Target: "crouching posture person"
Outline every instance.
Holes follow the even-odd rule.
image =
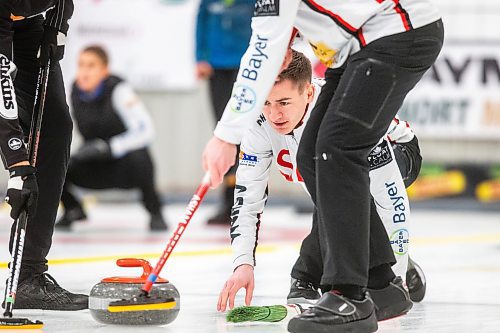
[[[76,221],[86,219],[86,215],[78,198],[73,192],[74,185],[84,188],[95,189],[108,189],[112,188],[127,189],[141,189],[143,203],[150,216],[150,230],[166,230],[167,226],[162,216],[160,198],[155,188],[154,177],[154,167],[148,148],[153,139],[153,127],[151,119],[142,103],[129,85],[120,78],[109,73],[108,56],[100,46],[89,46],[81,52],[79,60],[77,78],[71,94],[72,111],[75,122],[84,140],[83,145],[71,158],[61,199],[65,209],[64,214],[56,225],[57,229],[68,228]]]
[[[323,101],[317,99],[323,89],[329,89],[322,80],[311,81],[311,64],[303,54],[293,51],[291,64],[278,77],[264,105],[263,114],[243,137],[235,191],[235,203],[233,208],[231,234],[234,257],[234,272],[224,286],[219,298],[218,310],[225,311],[228,301],[230,307],[234,307],[234,298],[239,289],[246,288],[246,305],[250,304],[254,287],[255,248],[261,217],[267,198],[267,187],[270,169],[273,161],[287,181],[304,185],[296,161],[298,146],[304,128],[316,105]],[[420,169],[421,160],[417,139],[407,123],[396,118],[392,123],[387,134],[371,152],[368,158],[370,163],[371,221],[370,225],[372,237],[370,243],[372,251],[368,288],[375,303],[378,319],[383,320],[406,313],[413,306],[400,276],[384,274],[388,270],[379,268],[393,263],[394,259],[379,256],[377,246],[390,242],[397,261],[393,268],[396,275],[405,276],[410,289],[411,299],[419,302],[425,294],[425,280],[420,269],[408,256],[409,226],[410,211],[405,185],[409,186],[416,178]],[[315,211],[311,232],[303,242],[299,257],[292,270],[292,282],[288,303],[313,303],[320,298],[319,287],[328,292],[332,286],[320,285],[323,269],[322,255],[319,246],[317,223],[318,215]],[[341,177],[346,175],[339,174],[334,176]]]

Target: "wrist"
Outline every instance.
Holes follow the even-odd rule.
[[[31,164],[26,160],[24,161],[23,161],[15,163],[7,168],[9,168],[9,169],[14,167],[21,166],[28,166]]]
[[[238,266],[237,266],[234,271],[239,270],[251,270],[253,273],[254,269],[254,266],[249,264],[242,264]]]
[[[36,169],[28,163],[26,166],[26,164],[14,166],[9,167],[9,172],[10,178],[19,177],[23,177],[31,175],[35,173]]]

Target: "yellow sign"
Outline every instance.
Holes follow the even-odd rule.
[[[325,43],[321,42],[313,43],[314,42],[309,42],[312,48],[314,53],[321,63],[323,63],[325,66],[330,67],[334,64],[334,57],[336,53],[336,51],[329,48]]]

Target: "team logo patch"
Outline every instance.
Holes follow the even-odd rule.
[[[370,165],[370,171],[377,169],[386,165],[390,163],[393,159],[392,155],[389,148],[387,141],[384,140],[382,143],[373,148],[368,157],[369,167]]]
[[[14,90],[11,79],[12,65],[8,58],[0,54],[0,116],[6,119],[17,119],[17,111]]]
[[[8,141],[8,145],[11,150],[15,151],[21,148],[22,144],[23,144],[21,140],[18,138],[12,138]]]
[[[247,154],[242,151],[240,151],[239,158],[239,165],[248,166],[253,166],[257,165],[258,161],[258,157],[254,155]]]
[[[256,103],[256,95],[254,91],[250,88],[242,85],[238,85],[233,89],[232,96],[229,103],[231,110],[236,113],[246,113],[252,110]]]
[[[394,254],[399,255],[404,255],[408,252],[409,242],[409,233],[407,229],[397,229],[390,237],[390,243],[392,247]]]
[[[279,0],[256,0],[254,14],[255,17],[264,16],[279,16]]]

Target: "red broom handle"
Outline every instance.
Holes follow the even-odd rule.
[[[158,262],[142,287],[142,291],[148,293],[151,291],[153,285],[157,279],[166,262],[170,256],[193,216],[210,187],[210,176],[208,171],[204,176],[202,181],[186,208],[183,220],[178,225],[174,233],[171,237],[166,248],[163,252]]]

